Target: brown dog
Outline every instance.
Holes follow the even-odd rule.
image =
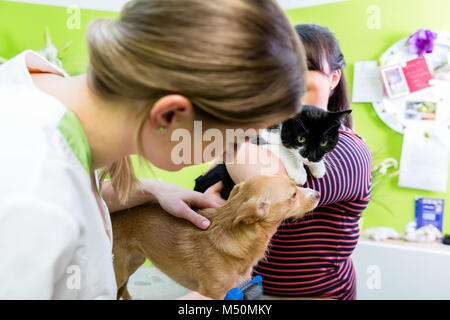
[[[252,268],[263,256],[271,238],[283,220],[289,218],[299,218],[316,207],[319,199],[319,193],[313,190],[299,187],[286,176],[255,176],[239,184],[234,187],[226,204],[218,209],[203,209],[198,212],[212,222],[208,230],[201,230],[188,221],[173,216],[167,213],[157,204],[149,204],[112,214],[114,266],[118,290],[117,298],[130,298],[126,288],[128,279],[147,258],[158,268],[178,283],[193,291],[197,291],[202,295],[215,299],[223,299],[228,291],[237,285],[239,281],[250,276]]]

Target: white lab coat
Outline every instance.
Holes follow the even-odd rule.
[[[115,299],[117,291],[112,261],[112,237],[110,217],[104,202],[96,196],[97,186],[92,183],[91,167],[91,152],[85,135],[78,118],[58,100],[35,87],[27,67],[35,68],[48,72],[62,74],[60,69],[31,50],[26,50],[0,66],[0,299]]]

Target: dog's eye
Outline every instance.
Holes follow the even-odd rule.
[[[297,194],[297,192],[294,192],[293,196],[291,197],[294,198],[295,198]]]

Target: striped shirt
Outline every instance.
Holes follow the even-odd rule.
[[[262,276],[265,295],[317,297],[335,299],[356,299],[355,273],[350,256],[356,246],[359,236],[359,219],[361,214],[367,206],[370,200],[372,160],[371,152],[365,142],[351,130],[341,125],[339,132],[339,141],[334,150],[325,157],[327,172],[323,178],[317,179],[309,175],[305,186],[321,192],[321,197],[318,207],[312,212],[305,215],[302,219],[297,221],[289,220],[284,221],[273,237],[264,259],[260,261],[254,269],[254,273]]]

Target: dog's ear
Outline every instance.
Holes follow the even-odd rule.
[[[238,209],[237,214],[233,221],[233,227],[235,227],[241,223],[247,224],[251,224],[256,222],[260,220],[269,214],[270,210],[270,201],[266,200],[261,197],[257,198],[252,198],[248,200]]]
[[[237,194],[244,183],[245,182],[240,182],[240,183],[235,185],[231,191],[229,195],[228,199],[230,199]]]

